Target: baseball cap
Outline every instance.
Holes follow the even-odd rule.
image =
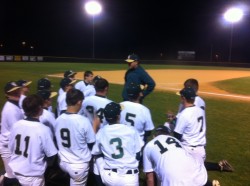
[[[6,84],[4,88],[5,93],[9,93],[14,91],[22,87],[18,86],[16,82],[12,81],[11,81],[7,83]]]
[[[68,70],[64,72],[64,77],[66,78],[67,77],[71,77],[75,75],[76,74],[78,73],[76,72],[75,72],[72,70]]]
[[[38,84],[37,89],[40,90],[49,90],[52,86],[50,80],[47,78],[42,78],[38,80]]]
[[[135,54],[130,54],[126,60],[125,61],[129,63],[131,63],[135,61],[139,61],[139,56]]]
[[[52,92],[48,90],[40,90],[42,91],[38,91],[37,94],[37,95],[41,96],[44,100],[49,100],[47,99],[52,98],[56,96],[57,94],[57,92]]]
[[[104,115],[106,119],[106,120],[115,119],[116,117],[116,116],[120,115],[121,109],[122,111],[121,105],[114,102],[110,102],[112,103],[107,104],[104,109]]]
[[[76,82],[76,80],[72,80],[69,78],[63,78],[60,83],[60,87],[63,89],[67,86],[72,84]]]
[[[141,92],[142,92],[140,85],[135,83],[131,83],[126,87],[127,95],[130,97],[135,97],[139,95],[140,93]]]
[[[157,132],[164,132],[168,134],[172,133],[171,132],[171,131],[170,127],[169,127],[165,125],[161,125],[154,130]]]
[[[20,80],[19,80],[16,82],[18,86],[23,87],[25,87],[32,83],[32,81]]]
[[[184,88],[179,92],[176,94],[184,97],[187,99],[191,99],[194,100],[196,96],[195,90],[193,88],[189,87],[185,88]]]

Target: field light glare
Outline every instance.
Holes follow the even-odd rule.
[[[228,10],[227,10],[224,15],[224,19],[229,22],[233,23],[237,22],[241,20],[243,16],[243,11],[241,9],[237,8],[232,8]]]
[[[91,2],[87,2],[85,5],[85,9],[87,12],[87,13],[91,15],[95,15],[99,14],[102,10],[102,8],[99,2],[95,1],[89,1]]]

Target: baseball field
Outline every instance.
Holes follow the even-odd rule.
[[[142,65],[154,79],[157,85],[156,90],[145,99],[144,104],[150,109],[155,126],[165,123],[165,113],[169,110],[176,112],[179,104],[180,99],[175,93],[182,88],[184,81],[188,78],[197,78],[200,84],[199,94],[206,101],[207,127],[207,146],[206,148],[208,161],[216,162],[223,159],[227,159],[235,169],[233,173],[214,171],[208,171],[209,179],[218,179],[222,186],[250,186],[250,128],[249,116],[250,110],[250,69],[244,68],[203,67],[199,66],[150,65]],[[117,102],[121,101],[121,94],[124,75],[127,68],[126,64],[102,64],[80,63],[0,63],[0,83],[3,88],[7,81],[23,79],[33,81],[30,88],[30,93],[35,93],[37,80],[43,77],[47,77],[52,81],[54,91],[59,90],[59,82],[63,72],[70,69],[79,72],[76,77],[81,80],[84,70],[92,70],[95,75],[100,75],[105,78],[110,82],[109,98]],[[2,91],[0,98],[0,106],[2,107],[5,101],[5,97]],[[143,173],[140,178],[143,179]],[[0,165],[1,169],[4,166]]]

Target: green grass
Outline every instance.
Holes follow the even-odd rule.
[[[216,162],[222,159],[226,159],[235,167],[235,172],[231,173],[220,172],[212,171],[208,172],[209,175],[209,179],[218,179],[222,186],[250,186],[250,181],[249,177],[250,173],[250,127],[249,122],[250,104],[247,102],[241,102],[219,99],[208,97],[203,97],[207,105],[207,145],[206,149],[208,161]],[[36,93],[36,81],[48,74],[65,72],[63,71],[70,69],[77,71],[94,70],[116,70],[125,69],[128,67],[123,64],[113,64],[69,63],[0,63],[0,67],[1,71],[0,76],[0,85],[3,87],[7,81],[12,80],[24,79],[34,81],[31,85],[31,93]],[[154,93],[149,95],[145,100],[144,103],[151,111],[154,123],[157,126],[165,122],[165,111],[172,110],[176,112],[179,104],[179,97],[174,94],[176,93],[165,91],[154,91]],[[216,82],[215,85],[231,93],[243,94],[248,95],[249,91],[250,78],[242,78],[236,79]],[[212,69],[225,70],[231,70],[236,68],[208,67],[161,65],[142,65],[147,69],[203,69],[208,70]],[[121,101],[121,96],[122,86],[120,85],[111,84],[108,97],[112,100],[119,102]],[[50,78],[54,86],[54,91],[58,91],[60,78]],[[3,90],[0,93],[0,107],[2,107],[5,101]],[[237,68],[238,70],[247,70],[249,69]]]
[[[220,89],[224,90],[228,92],[233,92],[237,94],[248,95],[249,95],[250,91],[250,77],[246,77],[242,78],[238,78],[227,80],[220,81],[213,83],[215,86],[220,87]]]

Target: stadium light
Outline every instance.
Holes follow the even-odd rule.
[[[85,4],[85,8],[86,12],[90,15],[92,15],[93,25],[93,27],[92,32],[93,30],[92,37],[92,58],[95,58],[95,16],[101,13],[102,9],[102,8],[101,4],[97,1],[90,1]]]
[[[233,43],[233,36],[234,24],[240,21],[243,17],[243,11],[242,9],[233,7],[233,8],[228,9],[224,14],[224,18],[227,22],[231,23],[231,30],[230,37],[229,52],[229,56],[228,61],[231,62],[232,47]]]

